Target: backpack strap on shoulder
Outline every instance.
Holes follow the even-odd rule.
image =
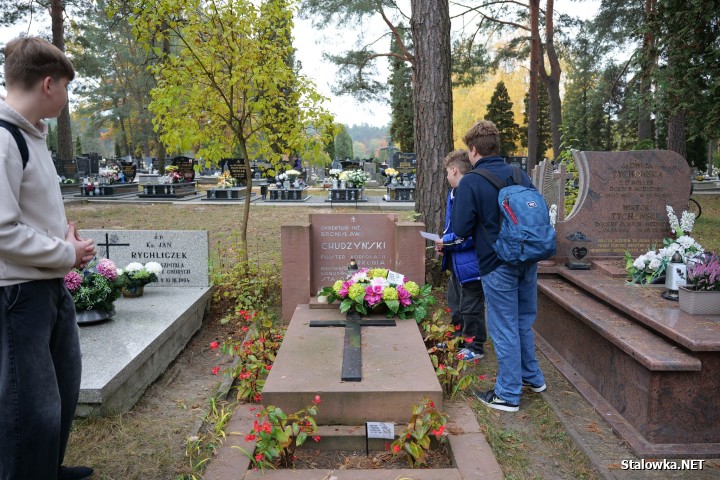
[[[494,174],[488,170],[483,168],[474,169],[469,171],[468,173],[476,174],[482,176],[495,186],[499,190],[505,186],[501,180]]]
[[[521,172],[522,172],[520,167],[516,165],[512,165],[513,175],[513,181],[515,185],[522,185],[522,176]]]
[[[17,126],[13,124],[0,119],[0,127],[7,129],[11,134],[14,138],[17,144],[18,148],[20,152],[23,163],[23,169],[24,169],[29,159],[29,152],[27,144],[25,139]]]

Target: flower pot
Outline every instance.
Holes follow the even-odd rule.
[[[76,311],[76,323],[80,325],[85,325],[98,323],[106,321],[110,319],[116,314],[114,308],[109,311],[97,309],[86,310],[80,311]]]
[[[679,286],[679,305],[681,310],[687,313],[697,315],[720,315],[720,291],[693,290],[691,287]]]
[[[137,286],[135,287],[123,287],[121,291],[122,295],[127,298],[136,298],[142,296],[144,292],[144,286]]]

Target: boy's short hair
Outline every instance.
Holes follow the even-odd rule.
[[[446,169],[452,166],[456,166],[461,174],[465,174],[472,169],[472,165],[469,159],[468,151],[464,150],[455,150],[446,155],[444,162],[444,166]]]
[[[55,79],[66,78],[70,81],[74,79],[75,71],[70,61],[61,50],[46,40],[39,37],[21,37],[12,40],[6,44],[4,51],[5,63],[4,68],[6,85],[20,87],[28,91],[41,80],[49,76]]]
[[[499,131],[493,122],[486,120],[481,120],[471,127],[469,131],[465,135],[463,139],[468,148],[475,147],[477,153],[483,157],[499,154]]]

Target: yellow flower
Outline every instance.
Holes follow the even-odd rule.
[[[368,273],[368,277],[371,278],[376,278],[380,277],[383,278],[387,278],[388,273],[387,269],[381,268],[373,268],[375,269],[371,269]]]
[[[355,283],[349,288],[348,293],[349,297],[354,299],[355,297],[360,296],[364,296],[365,291],[365,287],[361,284],[359,283]]]
[[[398,293],[396,289],[392,287],[388,287],[383,290],[383,300],[397,300],[398,298]]]
[[[412,281],[409,281],[404,284],[404,288],[410,293],[411,297],[413,297],[417,296],[420,292],[420,288],[416,283]]]
[[[343,280],[339,280],[335,282],[333,286],[333,289],[336,294],[339,294],[340,289],[342,288]]]

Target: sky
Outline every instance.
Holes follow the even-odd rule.
[[[321,31],[314,30],[309,20],[297,19],[294,34],[297,60],[301,61],[303,73],[314,81],[319,92],[330,99],[325,105],[335,116],[337,122],[349,125],[367,124],[381,127],[389,124],[391,112],[387,96],[385,101],[361,103],[349,96],[335,96],[331,90],[338,68],[323,57],[323,53],[339,54],[354,47],[359,38],[364,35],[364,41],[377,41],[376,52],[387,52],[389,48],[389,37],[381,38],[386,30],[382,19],[378,16],[353,29],[338,30],[334,28],[327,28]],[[572,14],[586,19],[592,17],[598,9],[600,0],[573,1],[569,0],[555,0],[555,12]],[[0,27],[0,42],[3,44],[22,33],[35,33],[43,26],[36,21],[32,24],[19,24],[13,27]],[[378,80],[385,82],[390,74],[388,62],[384,57],[377,61]],[[397,2],[404,7],[404,12],[410,14],[409,0],[401,0]],[[4,95],[4,88],[0,87],[0,93]]]

